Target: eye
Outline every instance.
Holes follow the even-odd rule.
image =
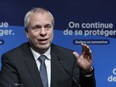
[[[47,29],[49,29],[53,26],[49,24],[45,25],[46,30]]]
[[[37,30],[41,28],[41,26],[37,25],[36,25],[32,27],[33,30]]]

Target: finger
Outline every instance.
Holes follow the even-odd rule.
[[[73,52],[73,55],[77,58],[75,59],[79,59],[79,54],[77,52]]]
[[[92,52],[89,46],[85,44],[84,43],[85,49],[84,58],[89,59],[87,60],[92,60]]]
[[[86,44],[82,44],[82,54],[84,57],[85,59],[87,57],[89,52],[88,53],[89,50]]]
[[[82,53],[85,52],[85,47],[83,43],[81,43],[82,49]]]
[[[88,45],[84,44],[85,54],[88,55],[89,55],[89,51],[90,49]]]
[[[92,59],[89,58],[87,59],[91,66],[92,64]]]
[[[87,55],[89,59],[92,60],[92,52],[89,46],[86,45],[86,57]]]
[[[92,50],[91,49],[89,50],[90,56],[90,60],[92,60]]]
[[[88,55],[91,60],[92,58],[92,51],[88,45]]]

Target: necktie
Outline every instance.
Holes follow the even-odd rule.
[[[42,55],[39,57],[40,65],[40,74],[43,84],[44,87],[48,87],[48,80],[46,68],[45,62],[45,58],[46,59],[48,58],[44,55]]]

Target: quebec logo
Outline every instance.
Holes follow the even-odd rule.
[[[116,69],[115,67],[112,71],[113,74],[108,77],[108,82],[116,82]]]

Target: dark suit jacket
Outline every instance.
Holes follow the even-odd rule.
[[[39,72],[32,53],[30,49],[29,43],[25,43],[20,46],[4,54],[3,53],[2,60],[2,66],[0,74],[0,87],[10,87],[7,85],[15,83],[19,83],[23,84],[24,87],[43,87]],[[73,51],[53,44],[51,46],[51,76],[51,87],[78,87],[74,81],[72,79],[73,76],[81,85],[81,87],[95,87],[95,81],[94,74],[90,77],[88,77],[88,78],[84,76],[79,73],[79,68],[77,64],[76,63],[76,59],[72,54]]]

